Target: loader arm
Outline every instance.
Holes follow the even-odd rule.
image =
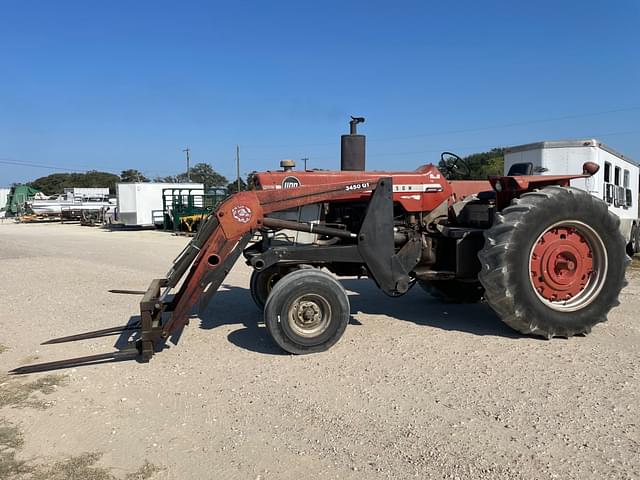
[[[201,310],[207,305],[226,277],[255,232],[264,227],[263,222],[268,214],[309,204],[351,198],[360,191],[363,198],[370,197],[381,177],[373,176],[353,181],[286,189],[255,190],[237,193],[228,198],[212,213],[196,235],[175,260],[166,277],[152,280],[140,303],[140,323],[53,339],[43,343],[61,343],[138,330],[139,335],[134,344],[126,349],[109,353],[25,366],[11,370],[14,375],[90,364],[133,359],[148,361],[154,353],[161,350],[168,338],[179,333],[186,324],[196,303],[201,302]],[[172,294],[176,287],[178,292]]]
[[[291,189],[256,190],[234,194],[222,203],[191,243],[186,247],[193,252],[185,252],[179,257],[167,276],[167,287],[171,288],[177,284],[190,264],[191,268],[172,302],[165,304],[174,309],[171,318],[162,325],[161,336],[165,338],[182,328],[188,322],[188,317],[194,305],[200,301],[202,310],[207,305],[250,240],[254,232],[263,227],[263,218],[271,213],[310,204],[335,200],[351,195],[356,191],[370,191],[375,188],[378,177],[373,178],[360,182],[348,182]],[[150,303],[145,303],[144,308],[149,308]]]

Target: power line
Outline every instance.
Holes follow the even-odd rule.
[[[608,114],[640,110],[640,106],[629,107],[593,112],[588,112],[536,119],[525,120],[514,122],[484,126],[439,131],[392,137],[387,137],[367,139],[369,143],[377,143],[408,139],[460,133],[467,133],[487,130],[520,126],[579,118],[604,115]],[[252,145],[245,147],[254,149],[263,148],[303,148],[332,145],[336,142],[324,142],[324,143],[297,145]]]
[[[539,123],[543,123],[555,121],[603,115],[613,113],[640,110],[640,106],[596,112],[577,114],[573,114],[547,118],[543,119],[536,119],[486,126],[444,131],[428,133],[397,137],[391,137],[380,139],[376,139],[370,140],[375,142],[380,141],[397,140],[423,137],[449,134],[464,133],[494,129],[529,125]]]
[[[465,146],[458,147],[452,146],[447,146],[439,148],[432,148],[401,152],[396,152],[368,153],[366,158],[373,157],[403,156],[416,155],[427,153],[439,153],[446,150],[463,151],[487,149],[498,148],[502,148],[506,146],[526,143],[530,143],[532,140],[526,140],[522,141],[516,142],[511,141],[501,145],[492,144]],[[640,130],[635,130],[633,131],[626,131],[605,133],[601,133],[586,135],[581,135],[575,137],[577,138],[594,138],[616,136],[634,134],[639,134]]]
[[[515,122],[508,124],[480,127],[473,129],[463,129],[446,131],[437,133],[417,135],[409,137],[394,137],[397,138],[409,138],[450,133],[460,133],[478,130],[483,130],[551,121],[557,120],[599,115],[610,113],[636,110],[640,110],[640,107],[630,107],[628,108],[573,115],[543,119]],[[77,168],[73,168],[57,165],[43,164],[17,160],[5,157],[0,157],[0,164],[16,166],[39,168],[71,172],[85,173],[95,170],[95,167]],[[371,153],[366,156],[371,157],[402,156],[441,152],[444,148],[437,149],[426,149],[407,152],[395,152]],[[586,135],[580,135],[580,137],[588,137],[592,138],[618,136],[623,135],[636,134],[640,133],[640,130],[625,131],[604,133]],[[448,146],[446,148],[463,151],[492,148],[500,148],[493,145],[483,145],[481,146],[467,146],[459,148]],[[104,172],[118,174],[117,172],[106,170],[99,170]],[[329,144],[319,144],[322,145],[334,145],[335,141]],[[512,144],[521,142],[508,142]],[[272,147],[275,148],[287,148],[285,147]],[[385,141],[385,139],[381,139],[378,141]],[[254,159],[250,161],[257,161],[258,159]],[[264,161],[264,157],[259,160]],[[324,163],[317,160],[320,163]]]
[[[591,135],[591,137],[602,137],[615,136],[632,134],[636,134],[640,133],[640,129],[635,131],[616,132],[601,134]]]
[[[71,168],[59,166],[40,164],[36,163],[19,161],[5,158],[0,158],[0,163],[2,164],[19,166],[23,166],[39,168],[44,168],[48,169],[65,171],[74,172],[80,172],[85,173],[91,170],[85,170],[77,168]]]

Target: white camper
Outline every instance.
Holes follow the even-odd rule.
[[[183,190],[186,195],[188,190],[199,189],[203,190],[205,186],[201,183],[155,183],[142,182],[138,183],[116,183],[117,211],[110,222],[130,226],[145,227],[161,225],[163,222],[163,189]]]
[[[629,254],[640,253],[640,232],[638,195],[640,188],[640,170],[637,163],[595,139],[584,140],[554,141],[546,141],[510,147],[505,150],[504,167],[505,174],[561,175],[581,173],[583,164],[588,161],[598,164],[600,167],[597,173],[591,177],[571,180],[571,186],[582,189],[607,202],[609,209],[621,219],[620,230],[628,242],[627,250]]]

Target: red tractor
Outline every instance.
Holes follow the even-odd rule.
[[[581,174],[566,176],[518,176],[492,177],[487,181],[447,181],[444,175],[466,167],[456,155],[443,154],[445,173],[428,164],[412,172],[364,172],[365,137],[356,133],[356,125],[365,119],[352,117],[350,134],[342,136],[341,171],[296,171],[286,162],[282,171],[268,171],[255,175],[255,189],[235,194],[224,201],[178,257],[165,278],[153,280],[140,303],[141,319],[135,324],[50,340],[49,344],[132,331],[131,347],[110,353],[22,367],[12,372],[23,373],[108,361],[136,358],[146,361],[184,327],[195,304],[207,305],[241,254],[252,268],[251,295],[261,309],[268,333],[281,348],[296,355],[324,351],[339,341],[351,317],[348,296],[335,276],[368,276],[387,296],[402,296],[416,283],[430,292],[456,301],[475,302],[484,299],[507,325],[520,332],[549,338],[587,334],[595,324],[605,321],[609,311],[618,304],[618,294],[625,284],[626,244],[618,228],[619,220],[602,201],[583,191],[569,186],[570,179],[594,175],[598,166],[587,162]]]

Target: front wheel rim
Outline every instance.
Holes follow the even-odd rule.
[[[308,339],[316,337],[324,333],[328,328],[331,322],[331,317],[332,311],[329,302],[322,296],[315,294],[305,294],[295,299],[290,305],[287,317],[289,326],[292,332],[301,337]]]
[[[534,242],[529,255],[529,276],[532,287],[539,299],[551,309],[562,312],[572,312],[586,307],[595,299],[603,288],[608,267],[607,253],[601,237],[593,228],[579,221],[564,221],[552,225],[544,230]]]

